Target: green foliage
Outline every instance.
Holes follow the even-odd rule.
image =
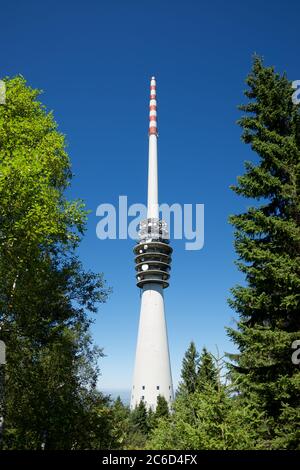
[[[235,248],[238,255],[238,267],[245,274],[247,285],[233,288],[230,304],[239,314],[238,329],[227,329],[230,336],[239,348],[240,354],[234,358],[236,365],[232,369],[232,377],[246,403],[251,403],[260,412],[265,414],[266,424],[264,438],[266,448],[299,449],[299,414],[300,392],[299,368],[292,363],[291,357],[293,340],[299,339],[300,329],[300,270],[300,199],[299,195],[300,165],[300,121],[299,106],[292,103],[292,87],[285,75],[281,76],[271,67],[265,67],[261,59],[255,56],[252,70],[246,81],[249,88],[244,93],[250,102],[240,107],[246,114],[238,121],[243,130],[243,139],[259,157],[257,164],[246,162],[246,173],[238,178],[238,184],[232,188],[238,194],[248,198],[256,199],[257,203],[244,213],[231,216],[230,221],[235,227]]]
[[[132,411],[131,416],[131,422],[135,429],[141,432],[142,434],[147,435],[149,429],[148,427],[147,410],[145,404],[143,400],[141,400],[138,406]]]
[[[131,411],[126,407],[122,403],[119,399],[116,400],[112,408],[113,420],[113,435],[118,444],[118,448],[127,450],[136,449],[142,449],[146,448],[146,444],[149,433],[157,427],[160,420],[168,418],[169,414],[168,404],[164,397],[159,395],[157,401],[157,407],[155,413],[150,407],[149,411],[146,407],[144,401],[141,401],[135,409]]]
[[[0,317],[1,337],[7,346],[5,428],[3,445],[4,449],[69,449],[102,448],[113,444],[113,436],[110,431],[111,415],[108,399],[97,393],[98,361],[103,352],[93,346],[89,332],[91,318],[86,312],[96,312],[98,302],[105,302],[108,294],[102,275],[84,271],[75,251],[84,230],[86,212],[81,201],[67,201],[63,191],[69,186],[71,173],[63,135],[59,133],[53,117],[38,100],[39,91],[29,88],[22,76],[6,81],[6,104],[0,107],[0,278]]]
[[[261,422],[261,417],[251,407],[242,406],[238,397],[232,396],[232,387],[221,383],[222,367],[217,364],[211,363],[212,368],[206,379],[201,382],[201,389],[187,394],[178,394],[173,405],[173,411],[168,419],[160,419],[157,426],[151,433],[147,446],[151,449],[179,449],[183,450],[194,449],[222,450],[255,448],[257,432]],[[216,381],[211,381],[212,375]],[[204,357],[208,354],[206,350]]]
[[[182,364],[181,376],[182,380],[179,385],[177,395],[182,394],[188,394],[203,390],[207,382],[217,387],[217,372],[212,354],[208,352],[206,348],[204,347],[200,355],[196,348],[195,344],[192,340],[188,349],[185,354]]]
[[[145,407],[141,405],[131,412],[129,407],[124,405],[119,396],[110,408],[111,416],[111,422],[110,420],[111,429],[109,432],[111,436],[111,440],[107,448],[110,449],[122,449],[126,450],[137,449],[143,449],[145,446],[147,433],[150,428],[152,420]]]
[[[153,425],[153,414],[149,416],[144,402],[140,401],[139,405],[135,409],[131,411],[128,410],[128,414],[125,420],[120,425],[123,429],[124,433],[121,448],[128,450],[135,449],[141,449],[145,448],[147,436],[151,426]]]
[[[187,350],[183,359],[181,373],[181,377],[182,381],[179,385],[178,392],[179,394],[192,393],[196,390],[197,386],[197,378],[199,363],[199,355],[196,349],[195,343],[192,341],[189,346],[188,350]]]
[[[51,113],[47,113],[45,109],[37,99],[40,91],[29,88],[22,76],[6,81],[6,105],[0,107],[0,160],[1,164],[0,181],[0,189],[1,205],[0,209],[1,227],[1,252],[8,256],[13,268],[21,268],[28,261],[30,256],[38,255],[40,245],[49,246],[55,243],[62,243],[66,245],[75,244],[79,241],[79,234],[83,231],[86,215],[81,201],[68,202],[63,195],[63,191],[69,184],[71,175],[69,158],[66,154],[64,136],[58,132],[56,124]]]
[[[114,442],[116,442],[117,448],[126,449],[130,444],[131,429],[132,429],[130,416],[130,412],[129,407],[125,406],[121,400],[118,396],[111,407],[112,415],[112,434],[114,438]],[[111,444],[108,448],[113,448]]]
[[[208,352],[206,348],[203,348],[200,358],[199,362],[199,366],[197,376],[197,390],[204,391],[207,384],[211,385],[212,387],[217,388],[218,384],[217,375],[217,371],[215,363],[212,354]]]
[[[156,417],[156,413],[150,408],[147,413],[147,417],[148,429],[150,431],[154,429],[156,427],[157,423]]]
[[[167,402],[164,396],[160,395],[157,398],[157,404],[155,412],[155,417],[157,421],[160,418],[167,418],[169,415],[169,407]]]

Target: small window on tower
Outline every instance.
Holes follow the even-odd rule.
[[[169,389],[170,391],[171,387],[169,384]]]
[[[142,390],[145,390],[145,385],[143,385],[142,388]]]
[[[170,401],[171,400],[171,396],[169,396]]]
[[[144,400],[145,397],[143,396],[141,396],[141,400]]]
[[[161,388],[158,386],[155,388],[158,390]]]

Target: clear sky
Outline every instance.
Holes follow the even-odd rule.
[[[78,252],[86,268],[104,272],[108,284],[113,287],[113,293],[106,305],[100,307],[93,329],[95,342],[103,347],[107,357],[101,361],[102,377],[99,385],[104,388],[129,388],[132,378],[139,311],[139,292],[134,283],[133,240],[100,241],[96,236],[96,207],[103,202],[117,204],[119,195],[128,195],[129,203],[146,202],[148,101],[150,75],[157,76],[159,115],[159,167],[160,203],[205,203],[205,247],[199,251],[185,251],[183,241],[173,242],[174,251],[171,284],[165,295],[171,358],[175,385],[179,378],[182,356],[192,338],[201,349],[204,345],[214,352],[217,344],[221,352],[234,350],[224,331],[225,325],[234,326],[234,312],[226,305],[230,287],[243,279],[234,265],[233,232],[227,222],[228,216],[247,207],[251,202],[238,198],[229,187],[243,171],[243,160],[256,158],[240,139],[241,132],[235,122],[239,116],[236,106],[243,101],[244,80],[251,66],[251,56],[255,52],[264,56],[266,63],[286,72],[291,80],[300,79],[299,48],[300,5],[298,1],[196,1],[132,0],[38,1],[34,0],[5,2],[1,0],[0,76],[23,74],[30,85],[44,90],[43,101],[54,113],[60,129],[67,137],[74,175],[70,197],[83,198],[91,211],[86,235]]]

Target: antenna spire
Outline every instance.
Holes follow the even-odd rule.
[[[149,118],[149,151],[148,174],[148,189],[147,218],[159,219],[158,200],[158,179],[157,156],[157,139],[158,133],[157,129],[156,92],[156,82],[155,77],[152,77],[150,84],[150,102],[149,109],[150,107]]]

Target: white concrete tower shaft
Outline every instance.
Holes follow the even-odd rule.
[[[156,80],[152,76],[150,88],[149,144],[148,181],[148,193],[147,220],[141,222],[138,242],[134,249],[137,275],[137,284],[142,290],[140,316],[131,400],[131,409],[135,408],[143,399],[147,408],[156,409],[158,395],[163,395],[170,405],[173,399],[173,390],[166,323],[164,308],[164,296],[163,291],[168,285],[172,249],[169,244],[166,223],[159,220],[158,197],[157,139],[158,135],[157,124]]]

